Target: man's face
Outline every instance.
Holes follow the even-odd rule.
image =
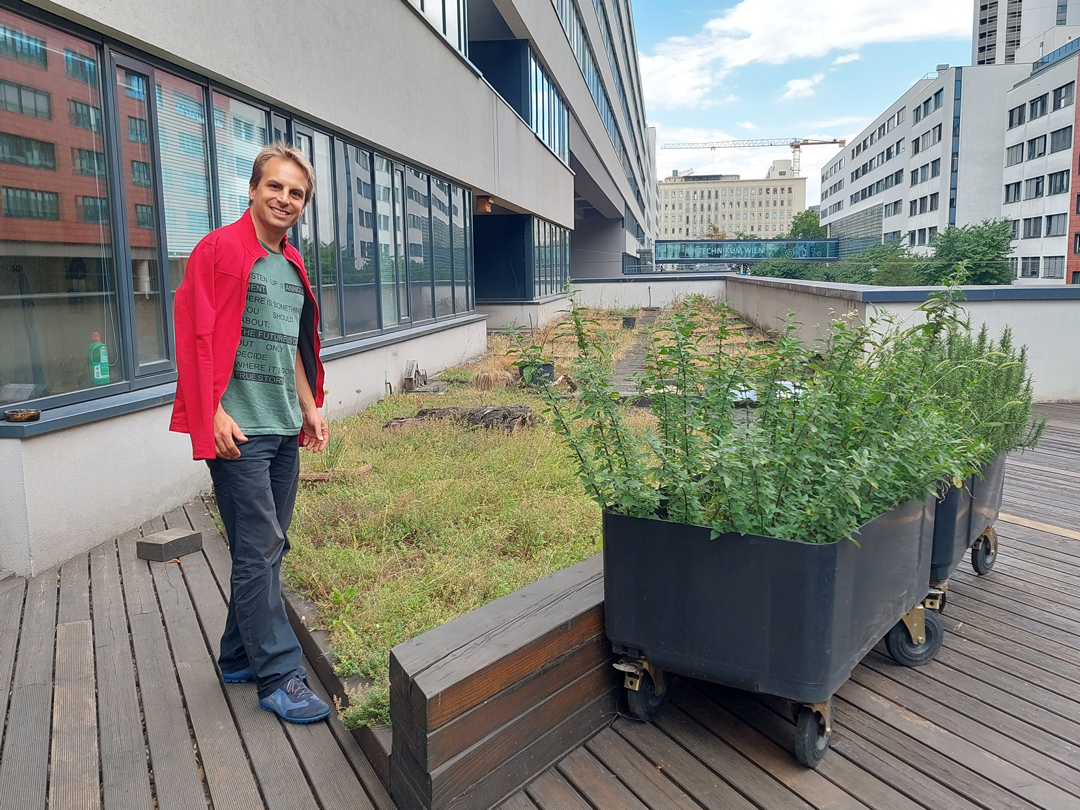
[[[290,160],[272,156],[264,166],[262,175],[257,187],[249,188],[252,217],[270,231],[283,234],[297,222],[304,208],[307,187],[306,176],[300,167]]]

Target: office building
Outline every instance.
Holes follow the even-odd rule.
[[[559,307],[569,276],[616,276],[656,235],[654,136],[647,128],[631,11],[627,0],[479,0],[258,3],[197,0],[180,5],[62,0],[34,4],[0,1],[0,406],[39,408],[40,421],[0,426],[0,569],[26,574],[41,570],[164,511],[208,486],[204,465],[191,463],[188,439],[166,430],[175,383],[172,301],[192,248],[209,229],[234,221],[245,210],[251,161],[265,143],[280,138],[303,148],[316,169],[316,196],[293,234],[320,302],[329,417],[346,416],[399,386],[409,358],[433,372],[483,351],[487,326],[541,321]],[[90,348],[105,346],[108,368],[88,362]]]
[[[806,209],[806,178],[793,177],[790,160],[776,160],[761,179],[743,179],[738,175],[714,175],[674,174],[659,182],[657,237],[661,239],[703,238],[712,233],[733,235],[743,233],[760,238],[772,238],[790,231],[792,216]]]
[[[930,253],[936,234],[948,226],[970,224],[1001,216],[1001,154],[1007,122],[1003,116],[1005,97],[1012,86],[1030,74],[1030,66],[1016,64],[967,67],[943,67],[917,82],[822,168],[820,214],[831,238],[839,238],[841,256],[851,255],[883,241],[902,240],[917,253]]]

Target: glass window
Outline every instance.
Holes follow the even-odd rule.
[[[1024,155],[1024,144],[1020,143],[1007,148],[1006,155],[1006,166],[1011,166],[1022,162]]]
[[[409,168],[405,173],[406,185],[406,225],[408,260],[408,271],[412,320],[418,321],[434,318],[432,249],[431,236],[430,207],[428,188],[428,174]]]
[[[432,237],[432,249],[435,295],[435,316],[440,317],[453,314],[454,310],[453,268],[451,235],[450,194],[449,183],[433,175],[431,179],[430,194]]]
[[[1046,145],[1047,137],[1043,135],[1028,141],[1028,160],[1046,155]]]
[[[374,193],[372,182],[372,158],[369,152],[346,144],[339,140],[336,144],[335,166],[337,185],[337,237],[340,248],[340,271],[342,282],[344,329],[346,335],[360,334],[379,329],[375,280],[376,271]]]
[[[466,311],[470,308],[469,296],[471,252],[467,232],[471,215],[471,195],[454,185],[451,190],[451,220],[454,285],[454,310],[459,313]]]
[[[55,144],[51,142],[0,132],[0,163],[10,164],[37,169],[56,170]]]
[[[149,163],[140,161],[131,161],[132,185],[140,187],[150,187],[150,167]]]
[[[4,405],[73,392],[123,380],[123,345],[119,330],[119,312],[110,225],[78,218],[77,198],[103,199],[107,213],[108,190],[103,177],[64,171],[45,171],[2,163],[0,169],[2,215],[0,225],[0,403]],[[53,153],[65,159],[76,148],[98,153],[106,151],[99,130],[71,127],[66,119],[45,115],[45,99],[57,93],[88,108],[101,109],[97,47],[73,36],[25,19],[0,7],[0,70],[7,76],[30,76],[29,68],[41,69],[33,74],[33,97],[8,80],[0,85],[0,132],[26,132],[26,116],[34,112],[33,132],[37,140],[54,144]],[[95,65],[93,82],[72,83],[65,71],[65,50]],[[88,347],[97,341],[106,346],[107,365],[99,364],[97,380],[88,361]],[[17,67],[8,60],[16,60],[26,67]]]
[[[341,337],[341,328],[337,276],[337,243],[335,233],[334,194],[330,137],[324,133],[316,131],[314,135],[316,186],[314,203],[316,208],[316,225],[318,236],[318,261],[320,285],[320,316],[323,335],[328,338]]]
[[[1008,126],[1011,128],[1024,124],[1026,119],[1026,105],[1019,105],[1019,106],[1008,111]]]
[[[403,306],[398,294],[399,258],[401,245],[398,236],[398,228],[395,222],[397,197],[394,186],[394,167],[390,160],[381,156],[375,156],[375,194],[378,250],[379,254],[379,279],[382,327],[396,326],[399,319],[399,306]]]
[[[105,156],[103,152],[78,148],[72,148],[72,156],[73,170],[76,174],[105,177]]]
[[[155,74],[155,94],[158,125],[158,143],[163,181],[162,187],[166,217],[165,237],[168,260],[169,290],[173,295],[183,278],[189,256],[199,240],[209,232],[212,216],[207,142],[208,136],[204,108],[205,91],[202,87],[170,74],[158,70]],[[177,134],[178,138],[165,138],[165,130]],[[184,178],[181,184],[176,178]]]
[[[1074,97],[1075,82],[1071,82],[1053,91],[1053,109],[1056,110],[1072,104]]]
[[[1042,217],[1023,218],[1023,239],[1040,238],[1042,234]]]
[[[1069,173],[1067,170],[1048,174],[1048,185],[1047,194],[1052,195],[1065,193],[1069,191]]]
[[[1067,227],[1067,214],[1061,214],[1051,215],[1046,217],[1046,225],[1045,234],[1047,237],[1058,236],[1065,236]]]
[[[152,210],[155,197],[154,181],[147,188],[126,184],[125,193],[131,262],[131,275],[134,295],[133,306],[136,358],[139,366],[169,359],[169,345],[166,328],[165,302],[162,293],[162,268],[159,255],[157,227]],[[133,161],[148,163],[152,160],[147,125],[150,112],[145,90],[149,81],[148,76],[120,65],[116,71],[117,99],[121,113],[129,122],[129,134],[131,122],[139,122],[140,138],[130,137],[120,141],[121,158],[126,166]],[[141,98],[127,92],[131,87],[142,88]]]
[[[229,224],[237,220],[247,210],[249,181],[254,158],[267,142],[267,122],[266,113],[260,109],[215,92],[213,98],[217,180],[222,224]]]
[[[52,118],[50,93],[8,81],[0,80],[0,110],[47,120]]]
[[[1044,196],[1044,177],[1040,177],[1032,178],[1025,181],[1024,195],[1024,199],[1038,198]]]
[[[96,70],[97,64],[95,60],[74,51],[65,49],[64,53],[66,74],[71,78],[89,84],[97,84]]]
[[[1072,125],[1051,132],[1051,142],[1050,149],[1051,153],[1060,151],[1071,148],[1072,144]]]
[[[1058,279],[1064,278],[1065,266],[1065,256],[1049,256],[1043,258],[1043,277]]]
[[[136,143],[144,144],[148,143],[147,124],[145,117],[128,116],[128,136],[129,140]]]
[[[314,219],[314,212],[315,206],[312,200],[306,207],[298,220],[297,229],[299,236],[299,242],[297,246],[301,253],[308,279],[313,290],[318,291],[318,267],[315,249],[316,241]],[[310,134],[298,132],[295,135],[295,144],[314,166],[313,140]]]
[[[1029,120],[1034,120],[1047,114],[1048,108],[1048,93],[1032,100],[1029,105]]]
[[[1040,257],[1021,257],[1021,267],[1020,278],[1038,278],[1040,267]]]

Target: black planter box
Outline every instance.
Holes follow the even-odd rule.
[[[933,497],[923,502],[912,501],[863,525],[855,537],[859,545],[844,539],[830,544],[807,544],[763,536],[728,534],[710,540],[711,529],[657,520],[604,514],[605,627],[616,653],[643,658],[665,671],[804,703],[824,702],[834,693],[873,646],[927,594],[933,534]]]
[[[1002,498],[1005,462],[1005,454],[1000,454],[980,469],[983,477],[970,476],[962,489],[951,487],[944,497],[937,502],[935,513],[933,547],[930,579],[937,581],[947,580],[955,570],[972,544],[997,520]]]

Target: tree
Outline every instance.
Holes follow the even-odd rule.
[[[868,284],[887,286],[909,286],[921,284],[920,259],[912,255],[900,241],[889,241],[882,244],[873,246],[862,253],[844,258],[829,268],[832,280],[843,283]]]
[[[810,263],[801,262],[785,257],[773,257],[751,265],[749,271],[750,275],[776,278],[806,280],[826,280],[822,275],[823,268]]]
[[[820,224],[818,211],[806,210],[794,215],[789,232],[780,238],[795,239],[821,239],[827,237],[827,229]]]
[[[703,238],[713,240],[727,239],[730,238],[726,231],[722,230],[719,226],[714,223],[710,223],[706,230]]]
[[[927,264],[922,284],[940,284],[956,263],[966,260],[969,264],[970,275],[967,283],[977,285],[1007,285],[1013,282],[1013,273],[1006,258],[1012,251],[1012,226],[1008,219],[987,219],[979,224],[960,227],[950,226],[936,236],[934,253],[931,261]]]

